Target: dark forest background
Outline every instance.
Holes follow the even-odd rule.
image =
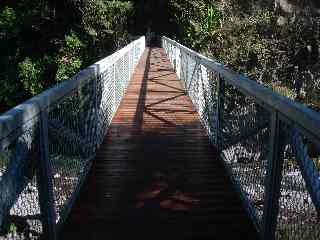
[[[217,60],[263,84],[268,85],[276,91],[317,110],[320,105],[320,74],[319,70],[320,28],[320,3],[315,0],[208,0],[183,1],[179,0],[164,0],[152,1],[148,0],[128,1],[86,0],[67,0],[63,1],[53,0],[1,0],[0,8],[0,113],[37,94],[56,83],[67,79],[83,68],[119,49],[134,39],[150,30],[160,35],[164,34],[181,42],[189,47]]]

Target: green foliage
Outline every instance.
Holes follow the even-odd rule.
[[[14,10],[13,9],[6,6],[0,13],[0,39],[3,38],[8,38],[11,36],[16,34],[16,26],[17,22],[16,21],[16,14]]]
[[[78,72],[80,70],[82,62],[80,58],[78,57],[73,56],[68,58],[66,57],[62,57],[62,58],[58,60],[58,70],[56,76],[56,80],[59,81],[65,80],[68,79]]]
[[[202,50],[207,44],[209,35],[217,29],[220,23],[221,19],[221,14],[217,8],[213,5],[202,0],[179,2],[181,1],[170,0],[170,7],[171,11],[174,16],[180,27],[180,38],[182,38],[186,44],[193,48],[197,50]]]
[[[39,93],[43,90],[43,86],[40,80],[42,71],[41,67],[38,62],[33,61],[28,57],[27,56],[18,66],[18,74],[20,81],[21,81],[26,92],[28,92],[31,96]]]
[[[4,232],[10,239],[9,235],[6,234],[16,234],[18,230],[18,228],[15,223],[10,221],[11,222],[6,222],[5,225],[3,225],[1,230],[2,232],[1,231],[2,235]]]
[[[292,99],[298,98],[307,104],[319,104],[318,98],[319,88],[319,60],[317,52],[317,34],[316,36],[317,23],[304,16],[297,17],[286,23],[281,25],[277,24],[278,16],[273,11],[266,9],[258,9],[247,15],[233,15],[226,18],[222,26],[216,35],[212,35],[208,44],[209,48],[207,54],[223,62],[238,71],[246,74],[259,82],[270,86],[276,91]],[[299,91],[294,84],[298,81],[302,81],[302,87]],[[297,71],[293,70],[297,67]]]
[[[63,51],[66,51],[70,53],[75,54],[79,53],[79,52],[84,45],[79,38],[75,32],[71,31],[71,34],[65,36],[65,43],[66,49]]]
[[[201,32],[209,34],[211,30],[212,31],[215,30],[220,22],[221,18],[221,15],[219,11],[214,7],[210,5],[206,6],[207,10],[207,14],[201,19],[200,20],[201,28]]]
[[[0,96],[0,111],[5,110],[59,81],[68,79],[82,68],[120,48],[128,42],[129,36],[128,23],[135,13],[135,9],[143,9],[150,5],[143,6],[131,1],[88,0],[84,1],[55,1],[43,0],[39,2],[30,0],[22,1],[6,1],[7,7],[4,3],[0,4],[0,79],[1,83]],[[311,16],[296,16],[279,25],[279,16],[273,10],[273,1],[217,0],[196,0],[192,1],[174,0],[169,0],[170,23],[174,26],[178,25],[178,32],[175,32],[177,38],[188,46],[222,62],[260,82],[271,86],[281,92],[285,92],[292,97],[296,79],[303,79],[301,94],[305,102],[320,102],[320,63],[317,55],[320,44],[319,20]],[[294,69],[296,65],[301,75],[294,75]],[[311,56],[308,52],[311,48],[315,56]],[[145,19],[146,26],[151,19]]]
[[[13,223],[11,223],[9,227],[9,232],[13,233],[17,232],[17,228],[15,224]]]
[[[45,0],[39,1],[25,0],[23,1],[7,1],[0,4],[0,79],[1,83],[0,96],[0,112],[4,111],[49,87],[57,82],[70,78],[82,68],[109,54],[127,43],[129,38],[127,22],[129,18],[133,16],[134,10],[133,2],[100,0],[76,1],[53,1]]]
[[[224,21],[224,23],[222,27],[209,37],[208,48],[205,54],[209,55],[241,72],[245,73],[251,77],[261,80],[261,77],[271,77],[267,71],[265,76],[261,76],[255,73],[264,73],[264,68],[273,64],[275,60],[274,57],[275,57],[272,46],[276,43],[270,39],[263,39],[264,32],[268,32],[272,26],[273,20],[271,13],[268,11],[260,11],[255,14],[256,15],[244,17],[235,16]]]
[[[71,77],[75,74],[81,69],[82,63],[80,52],[84,47],[84,45],[76,34],[77,33],[71,32],[71,34],[65,36],[64,46],[62,47],[58,56],[57,55],[56,63],[58,67],[58,69],[56,75],[56,80],[59,81],[65,80]]]
[[[234,70],[245,74],[263,84],[270,86],[276,91],[293,99],[298,99],[307,104],[315,104],[320,106],[320,73],[319,48],[320,44],[319,19],[305,11],[296,14],[292,17],[288,16],[284,17],[275,12],[271,1],[262,1],[250,2],[242,0],[219,0],[211,1],[214,7],[206,0],[187,1],[171,0],[171,8],[176,21],[181,25],[180,38],[182,42],[212,58],[224,63]],[[301,87],[297,88],[297,83],[301,82]],[[297,73],[293,70],[297,68]]]
[[[101,56],[101,53],[105,54],[120,48],[128,42],[128,37],[127,24],[128,18],[132,16],[134,12],[133,4],[129,2],[111,1],[95,0],[88,0],[84,5],[81,10],[83,14],[81,19],[83,28],[88,36],[89,43],[92,47],[91,48],[93,51],[89,54],[96,56]]]
[[[0,9],[0,72],[0,80],[1,84],[0,93],[0,112],[7,107],[11,107],[16,104],[18,85],[16,81],[11,76],[16,72],[15,69],[15,58],[19,55],[19,51],[16,47],[16,42],[15,38],[17,37],[19,30],[18,26],[18,22],[15,10],[10,7],[6,6],[2,9]]]
[[[16,104],[16,97],[15,99],[16,94],[18,91],[18,84],[15,82],[11,80],[11,82],[5,75],[2,79],[0,78],[1,85],[0,92],[0,103],[4,104],[9,107],[14,107]],[[5,106],[0,104],[0,111],[3,109],[5,109]]]

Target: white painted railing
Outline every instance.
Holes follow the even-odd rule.
[[[50,239],[55,239],[57,230],[64,222],[90,166],[96,150],[101,143],[115,113],[135,68],[145,48],[145,38],[141,37],[120,50],[83,70],[70,79],[63,82],[51,88],[10,110],[0,116],[0,230],[4,230],[5,226],[11,220],[10,215],[15,215],[24,219],[30,226],[30,231],[38,232]]]
[[[274,92],[252,80],[229,69],[223,65],[196,52],[166,37],[162,37],[162,45],[172,64],[178,76],[181,80],[196,109],[212,143],[216,146],[230,176],[243,201],[245,207],[253,221],[262,239],[320,239],[320,228],[319,224],[320,212],[320,114],[308,108]]]

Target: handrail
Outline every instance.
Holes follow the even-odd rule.
[[[320,230],[317,223],[320,216],[320,165],[316,162],[320,162],[320,114],[302,105],[274,92],[270,89],[232,70],[225,66],[186,47],[175,41],[163,36],[162,45],[168,57],[198,112],[202,123],[207,130],[208,136],[211,141],[216,147],[234,185],[261,239],[289,238],[300,239],[320,239]]]
[[[164,40],[188,53],[199,59],[199,63],[205,66],[222,75],[227,83],[228,82],[244,93],[253,97],[262,104],[267,105],[268,107],[280,112],[289,119],[300,126],[308,130],[309,133],[317,137],[320,137],[320,114],[311,109],[306,107],[299,103],[295,102],[290,99],[275,92],[269,88],[262,85],[254,81],[243,75],[241,75],[221,64],[209,58],[186,47],[175,41],[163,36]]]
[[[1,194],[0,201],[0,232],[3,232],[11,213],[27,220],[30,217],[37,219],[40,214],[40,225],[36,222],[30,225],[31,230],[36,231],[47,239],[54,240],[65,221],[91,165],[96,150],[101,143],[115,113],[136,66],[145,48],[145,37],[140,37],[115,53],[91,65],[78,73],[70,79],[62,82],[4,113],[0,115],[0,190]]]
[[[113,64],[127,52],[131,48],[138,43],[145,39],[141,37],[128,45],[109,56],[103,59],[102,59],[86,68],[87,69],[82,70],[70,79],[62,82],[58,84],[53,87],[46,90],[21,104],[20,104],[4,113],[0,114],[0,141],[6,137],[16,129],[18,128],[21,123],[21,119],[25,122],[32,119],[36,116],[43,110],[47,109],[53,103],[57,101],[62,97],[67,96],[73,90],[77,88],[82,84],[84,84],[92,78],[98,77],[99,72],[102,72]]]

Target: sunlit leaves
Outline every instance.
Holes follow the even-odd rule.
[[[118,42],[121,42],[126,39],[123,39],[127,33],[127,21],[129,17],[133,15],[134,10],[132,2],[113,1],[97,0],[89,0],[84,5],[81,11],[83,12],[82,19],[82,24],[87,33],[92,39],[98,47],[102,49],[110,47],[110,45],[116,46],[116,48],[120,47]]]
[[[208,36],[218,28],[220,24],[221,18],[221,14],[217,8],[213,5],[203,0],[191,1],[181,1],[171,0],[170,5],[171,11],[179,25],[181,30],[181,37],[187,45],[198,50],[202,50],[207,44],[208,40]]]
[[[58,67],[58,69],[56,75],[56,80],[59,81],[65,80],[71,77],[75,74],[81,69],[82,63],[80,52],[83,49],[84,45],[79,38],[75,32],[71,32],[70,34],[65,36],[64,46],[60,49],[60,52],[56,58],[56,63]]]
[[[19,77],[26,91],[33,95],[40,93],[42,91],[43,87],[40,81],[41,76],[41,72],[42,70],[38,63],[32,60],[28,57],[18,65]]]

